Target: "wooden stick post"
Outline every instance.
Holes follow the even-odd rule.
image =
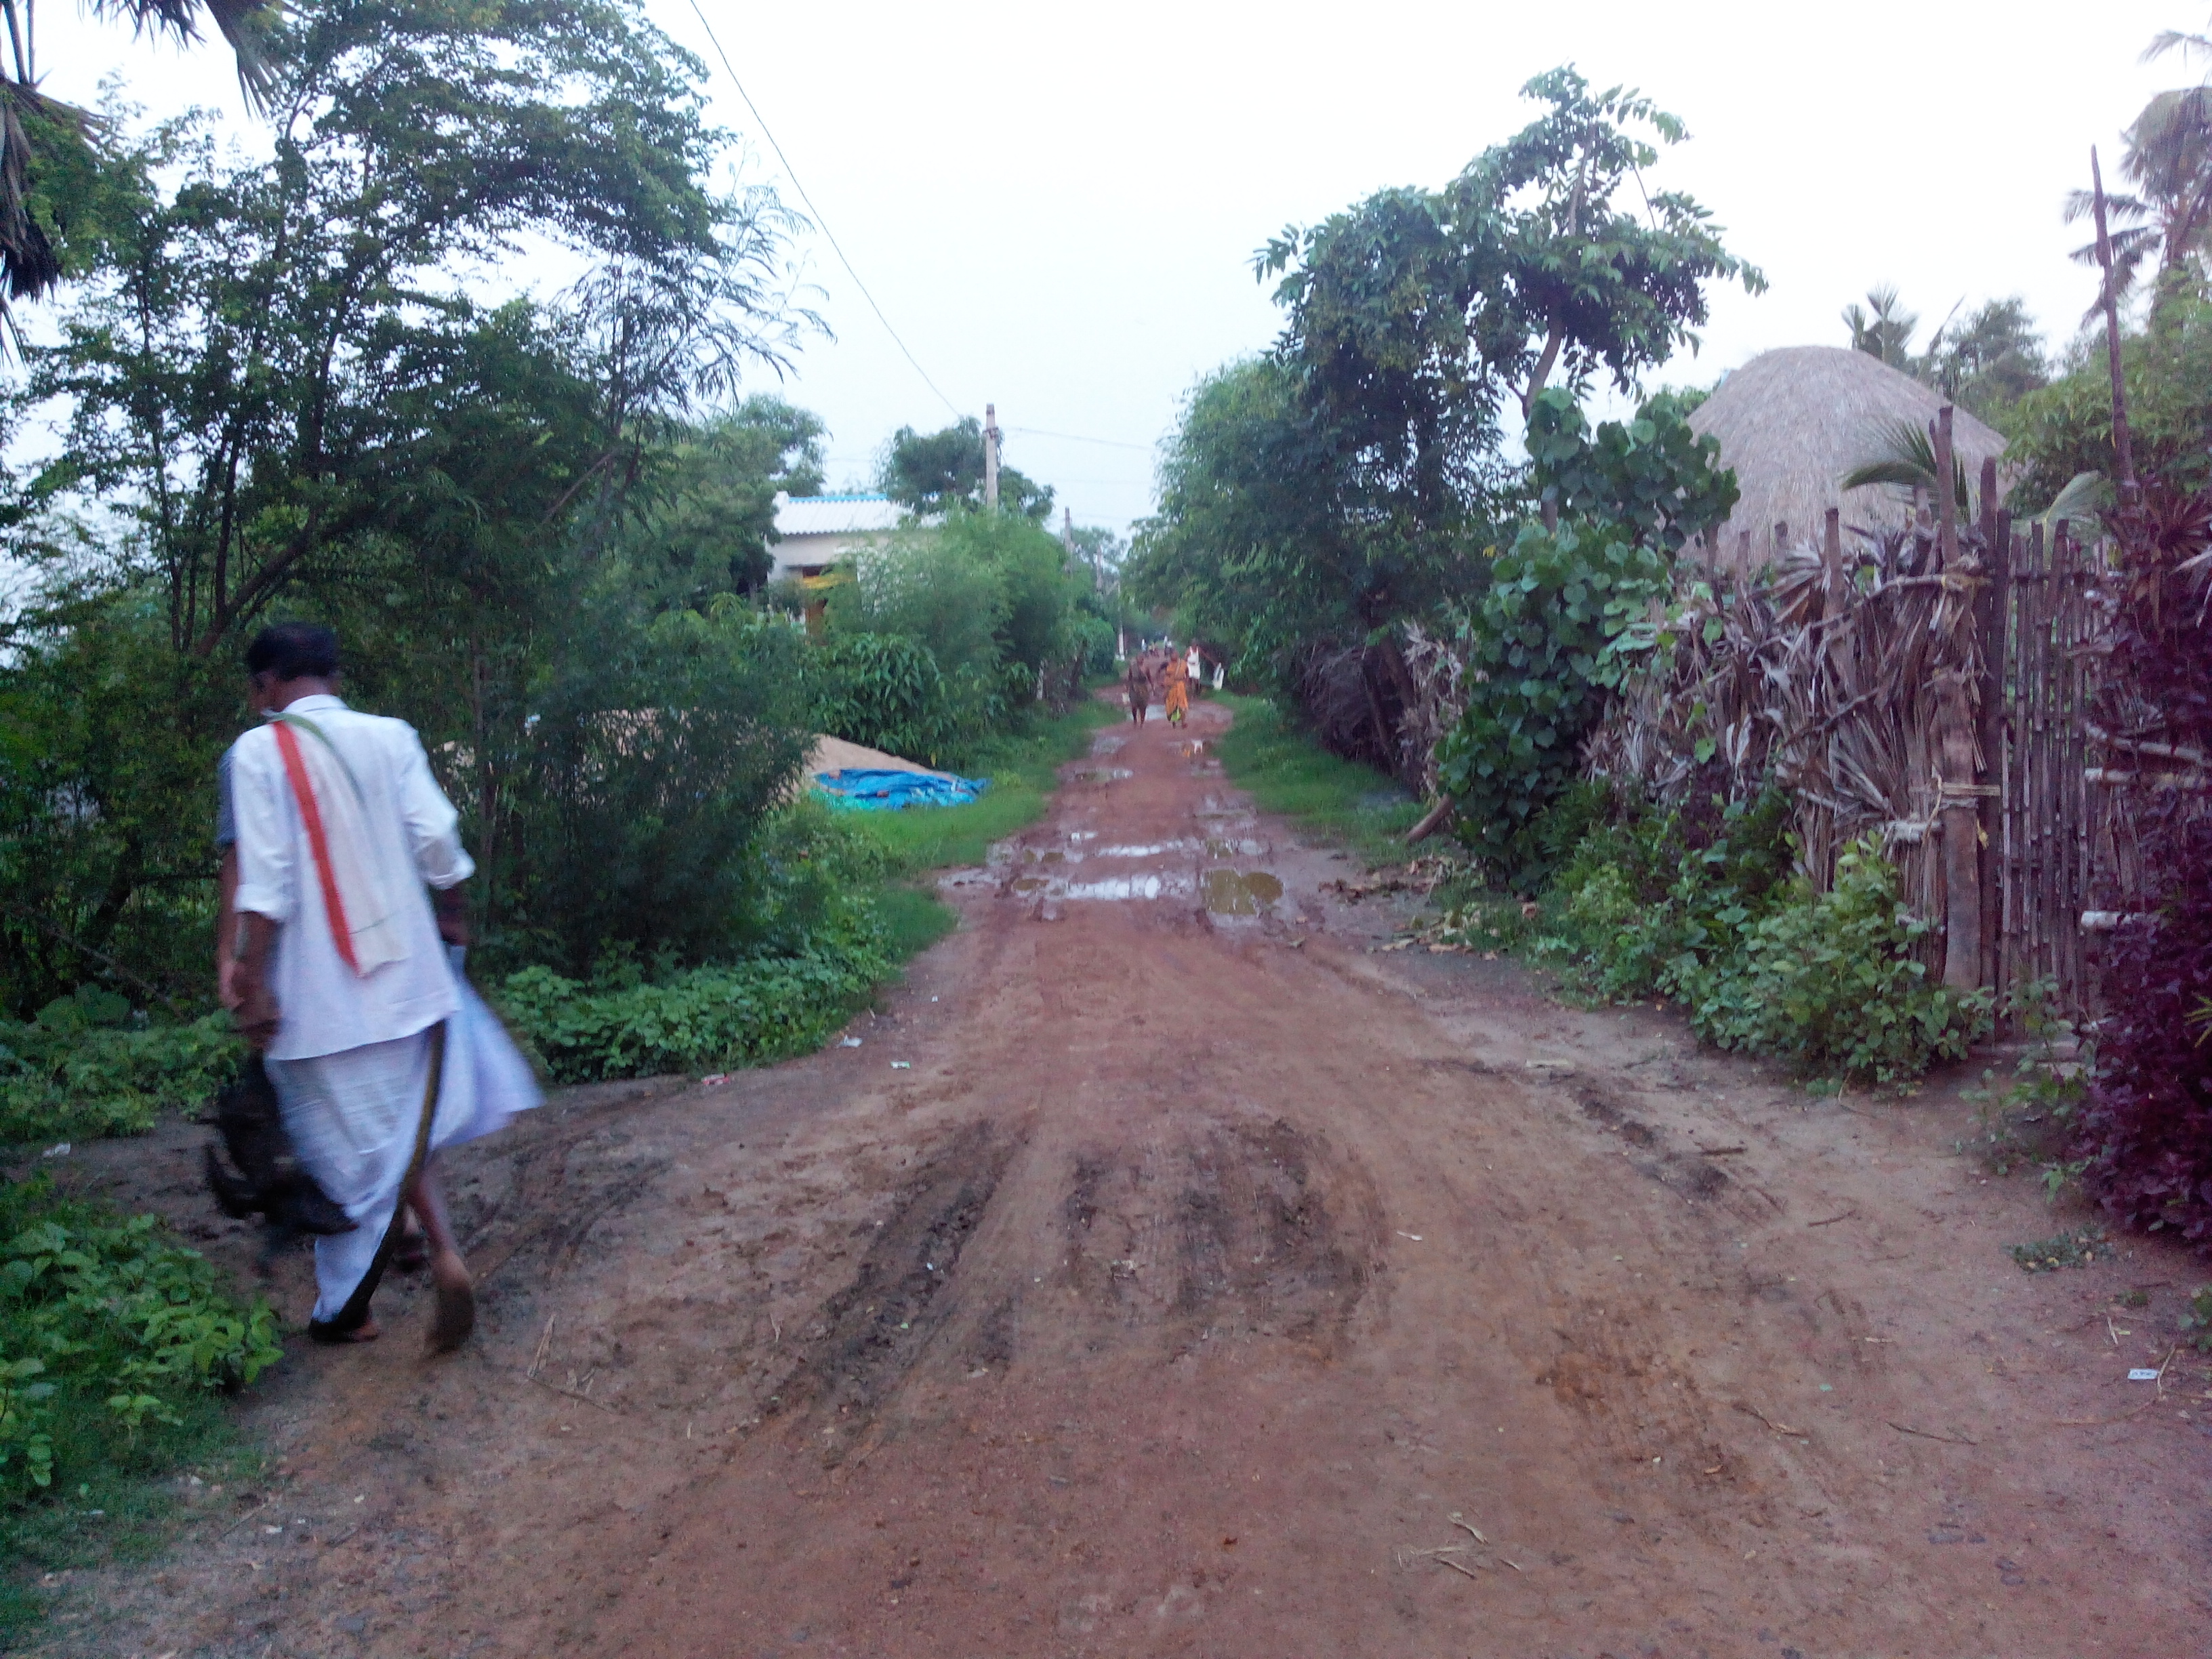
[[[1969,669],[1972,635],[1970,613],[1960,617],[1954,656],[1939,690],[1936,735],[1940,815],[1943,836],[1941,861],[1945,921],[1944,982],[1951,988],[1969,992],[1982,984],[1983,930],[1978,846],[1980,825],[1976,798],[1975,732]],[[1952,405],[1940,409],[1934,428],[1939,568],[1948,577],[1960,567]]]
[[[2003,840],[2004,713],[2010,517],[1996,506],[1997,466],[1994,457],[1985,459],[1981,468],[1979,509],[1984,586],[1977,596],[1981,664],[1977,690],[1979,763],[1978,776],[1984,791],[1978,804],[1983,982],[2001,999],[2004,995],[2002,885],[2000,878]]]

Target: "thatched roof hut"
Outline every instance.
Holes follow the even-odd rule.
[[[1844,348],[1814,346],[1771,349],[1732,372],[1689,419],[1693,430],[1719,439],[1721,463],[1735,470],[1741,495],[1733,517],[1711,538],[1720,565],[1741,566],[1747,533],[1751,566],[1765,563],[1774,552],[1776,524],[1786,524],[1790,541],[1818,538],[1826,507],[1840,507],[1845,524],[1897,523],[1907,510],[1893,489],[1870,487],[1843,491],[1841,476],[1883,453],[1887,436],[1901,422],[1925,428],[1945,401],[1941,394],[1866,353]],[[2006,441],[1993,429],[1960,409],[1954,416],[1954,442],[1970,479],[1977,476],[1983,459],[2002,454]]]

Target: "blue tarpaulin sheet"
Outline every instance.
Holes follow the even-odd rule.
[[[884,769],[848,769],[815,775],[812,786],[826,798],[829,805],[850,810],[896,811],[912,806],[957,805],[975,801],[988,787],[989,781]]]

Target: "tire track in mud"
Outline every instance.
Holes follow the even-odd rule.
[[[963,1253],[984,1218],[1019,1144],[980,1120],[960,1127],[901,1188],[888,1218],[860,1231],[875,1234],[850,1281],[820,1305],[796,1364],[770,1388],[763,1418],[803,1412],[817,1428],[824,1463],[834,1467],[865,1440],[884,1406],[959,1310],[958,1273]],[[977,1334],[981,1352],[1010,1348],[1012,1309],[1008,1304],[988,1311]]]

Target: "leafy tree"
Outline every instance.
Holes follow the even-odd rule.
[[[204,657],[316,566],[342,562],[362,538],[404,529],[392,507],[425,483],[421,430],[399,415],[434,393],[441,364],[481,323],[457,287],[461,267],[508,252],[526,232],[569,242],[606,261],[564,323],[602,387],[598,451],[585,468],[601,487],[634,467],[645,424],[789,343],[778,280],[782,236],[793,222],[769,194],[715,198],[700,185],[720,140],[702,120],[697,68],[618,0],[462,3],[460,0],[327,0],[298,11],[277,41],[275,155],[265,164],[225,165],[189,122],[162,130],[142,153],[142,167],[182,173],[182,185],[147,209],[64,322],[61,345],[33,354],[25,404],[58,397],[71,409],[67,446],[38,483],[41,495],[85,490],[125,504],[166,586],[173,645]]]
[[[1632,422],[1602,422],[1593,435],[1579,407],[1561,389],[1540,393],[1531,411],[1527,442],[1537,498],[1563,518],[1606,523],[1627,532],[1638,544],[1674,553],[1690,539],[1725,521],[1740,497],[1733,472],[1718,468],[1719,441],[1692,431],[1680,395],[1663,392],[1646,401]]]
[[[1656,394],[1629,423],[1603,422],[1593,434],[1572,399],[1556,388],[1539,395],[1528,426],[1532,485],[1559,516],[1556,528],[1525,525],[1510,550],[1498,556],[1492,580],[1459,630],[1466,657],[1464,714],[1437,747],[1438,786],[1459,803],[1463,837],[1525,881],[1537,872],[1531,829],[1577,775],[1581,742],[1602,713],[1607,695],[1623,683],[1630,663],[1621,642],[1639,624],[1670,587],[1674,555],[1690,538],[1728,518],[1739,496],[1734,473],[1717,468],[1718,442],[1692,434],[1674,394]]]
[[[614,551],[621,585],[659,610],[679,605],[702,609],[720,593],[756,592],[772,569],[776,496],[817,495],[823,482],[821,442],[824,429],[817,417],[773,397],[756,394],[734,410],[691,428],[659,456],[654,476],[617,538]]]
[[[1290,313],[1279,354],[1297,368],[1304,404],[1354,456],[1368,495],[1396,505],[1419,526],[1445,528],[1467,516],[1492,481],[1504,399],[1516,399],[1522,418],[1553,379],[1577,393],[1601,374],[1623,390],[1698,337],[1711,281],[1739,280],[1753,293],[1765,286],[1759,270],[1726,252],[1706,210],[1684,192],[1646,192],[1643,176],[1687,131],[1650,100],[1621,87],[1597,94],[1570,67],[1531,80],[1522,94],[1550,107],[1513,138],[1481,154],[1443,191],[1388,190],[1310,229],[1287,228],[1256,256],[1259,274],[1280,276],[1275,295]]]
[[[203,987],[210,881],[208,778],[240,715],[228,646],[269,613],[307,613],[339,625],[362,700],[414,719],[466,814],[494,925],[584,951],[545,859],[556,789],[541,754],[556,731],[593,732],[583,688],[599,686],[604,709],[637,708],[638,687],[606,666],[643,659],[648,609],[611,582],[635,506],[680,500],[694,441],[806,483],[807,417],[760,404],[714,423],[746,366],[781,359],[809,319],[793,305],[781,252],[793,221],[766,191],[717,194],[707,179],[724,141],[702,118],[700,67],[644,23],[627,0],[311,0],[292,11],[270,46],[274,155],[264,163],[223,156],[191,120],[118,147],[109,174],[145,180],[49,346],[31,350],[16,416],[55,398],[68,412],[63,447],[17,501],[17,550],[39,565],[46,593],[15,629],[0,682],[0,726],[30,737],[0,751],[0,805],[8,812],[6,998],[14,1006],[72,978],[97,977],[133,996]],[[559,303],[483,308],[465,296],[466,273],[514,251],[526,236],[580,248],[597,264]],[[765,690],[775,676],[733,673],[684,682],[709,702],[698,721],[805,725]],[[760,501],[696,501],[690,574]],[[744,781],[715,797],[740,842],[762,795]],[[536,723],[551,687],[568,725]],[[744,726],[744,754],[772,751]]]
[[[2049,380],[2049,368],[2043,343],[2020,297],[1989,301],[1957,326],[1945,325],[1914,367],[1919,378],[1986,421]]]
[[[878,486],[885,495],[917,512],[944,512],[958,504],[982,505],[987,450],[981,423],[971,416],[931,434],[919,434],[912,427],[901,427],[890,440],[879,472]],[[998,475],[1000,507],[1040,522],[1048,515],[1054,502],[1054,490],[1005,465],[1002,459]]]
[[[2124,338],[2122,357],[2132,441],[2139,477],[2159,479],[2182,495],[2212,485],[2212,302],[2179,295],[2156,311],[2150,326]],[[2070,354],[2059,377],[2001,411],[2000,426],[2008,440],[2008,458],[2021,470],[2008,499],[2015,514],[2041,514],[2078,477],[2087,473],[2106,481],[2115,477],[2111,380],[2101,343]]]
[[[1238,652],[1238,671],[1292,691],[1302,660],[1319,645],[1365,642],[1401,617],[1422,614],[1482,585],[1488,570],[1470,536],[1424,545],[1392,523],[1367,515],[1355,463],[1326,426],[1309,416],[1296,367],[1274,356],[1231,365],[1205,378],[1190,396],[1160,466],[1160,511],[1138,526],[1125,580],[1133,601],[1175,614],[1176,632],[1219,641]]]

